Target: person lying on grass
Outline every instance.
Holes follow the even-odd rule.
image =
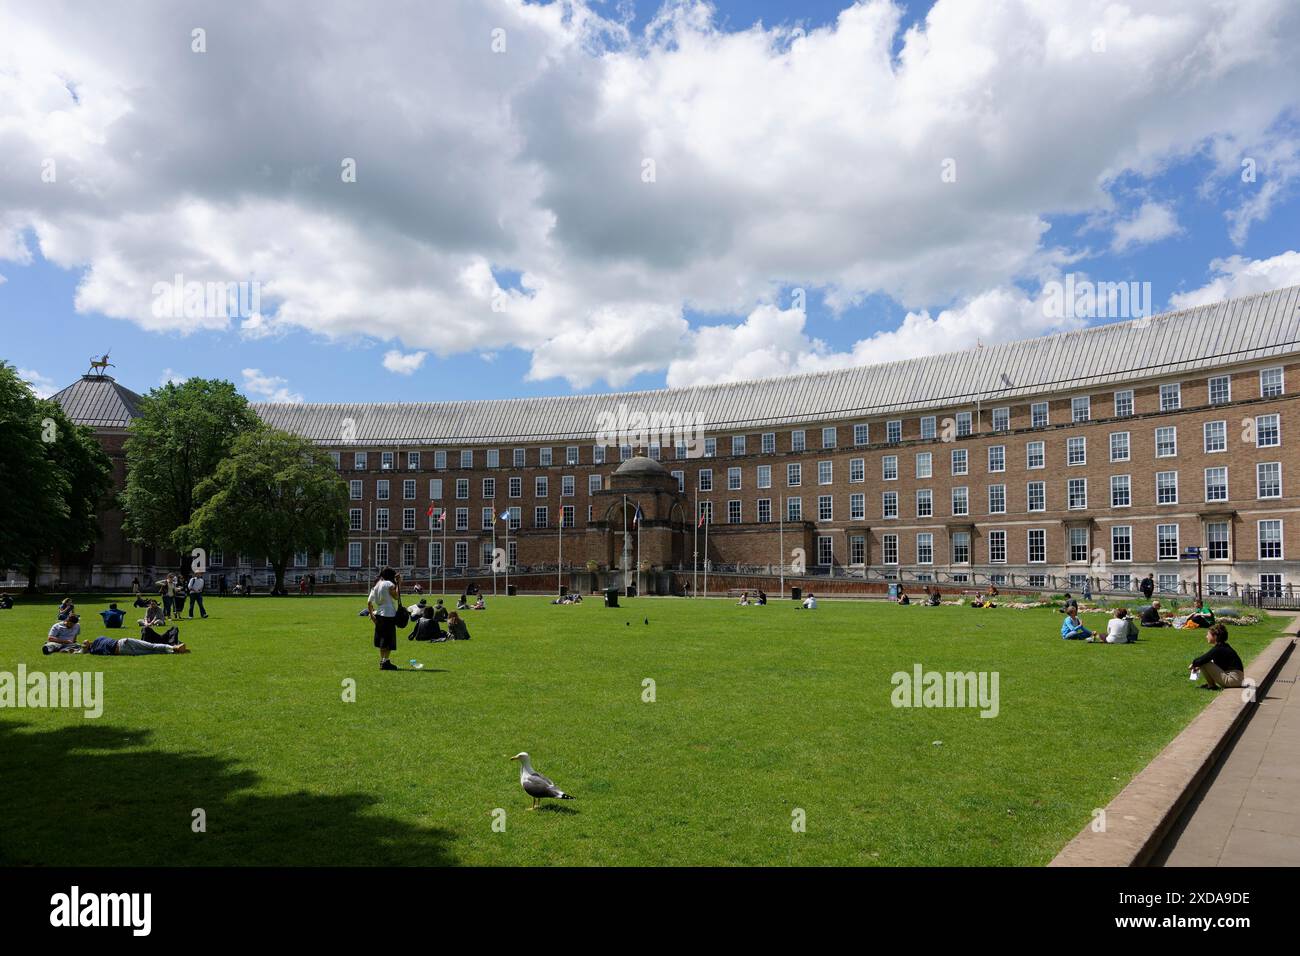
[[[1063,621],[1061,628],[1061,638],[1067,640],[1085,640],[1092,636],[1092,632],[1082,625],[1078,615],[1077,605],[1068,609],[1066,617]]]
[[[155,654],[181,654],[190,653],[190,649],[183,643],[172,645],[152,643],[134,638],[113,639],[106,637],[92,639],[81,643],[82,652],[99,655],[128,656],[137,656]]]
[[[1199,671],[1206,681],[1200,688],[1209,690],[1242,687],[1244,679],[1244,666],[1237,652],[1229,646],[1227,627],[1221,623],[1216,623],[1207,631],[1206,642],[1212,645],[1209,651],[1193,660],[1189,666],[1189,671]]]

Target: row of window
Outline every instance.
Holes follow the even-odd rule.
[[[1280,415],[1259,415],[1254,420],[1253,439],[1256,448],[1280,447]],[[1227,452],[1227,421],[1204,422],[1203,445],[1206,454]],[[1155,428],[1156,459],[1178,456],[1177,426]],[[1130,461],[1130,432],[1112,432],[1109,437],[1109,460],[1113,463]],[[1082,466],[1088,461],[1086,436],[1069,437],[1066,444],[1066,466]],[[1026,442],[1026,470],[1046,468],[1045,442]],[[995,474],[1007,471],[1006,445],[997,445],[987,448],[987,472]],[[917,479],[928,479],[934,476],[933,452],[918,452],[914,457],[914,474]],[[963,448],[950,451],[950,475],[957,476],[969,475],[969,450]],[[803,462],[790,462],[785,467],[785,486],[791,488],[803,486]],[[899,480],[899,458],[895,455],[882,456],[882,481]],[[834,463],[828,460],[816,462],[816,480],[819,485],[833,485]],[[849,483],[865,482],[865,458],[854,458],[849,460]],[[742,490],[743,468],[736,466],[726,469],[726,490]],[[772,465],[757,465],[755,478],[758,489],[772,488]],[[697,472],[697,489],[706,492],[714,491],[714,471],[704,467]],[[550,476],[534,476],[534,498],[550,497]],[[498,479],[494,477],[481,477],[480,498],[495,499]],[[560,497],[575,496],[577,476],[564,475],[560,477]],[[454,479],[454,495],[457,500],[470,499],[471,479]],[[523,497],[523,477],[507,477],[507,497]],[[375,499],[389,501],[392,491],[389,479],[377,479]],[[416,500],[417,480],[405,478],[402,482],[402,500]],[[429,479],[428,490],[430,500],[442,500],[444,479]],[[350,498],[360,500],[365,492],[362,479],[350,480]],[[588,493],[600,491],[604,483],[601,475],[588,475]],[[674,471],[680,490],[684,490],[685,472]]]
[[[1257,522],[1257,560],[1284,560],[1282,519],[1265,519]],[[1230,535],[1228,522],[1209,522],[1205,524],[1206,543],[1202,550],[1203,559],[1210,561],[1230,560]],[[1180,561],[1179,524],[1156,524],[1154,529],[1157,561]],[[1129,563],[1133,561],[1134,532],[1131,526],[1111,526],[1110,562]],[[1094,557],[1090,550],[1089,531],[1085,528],[1069,528],[1067,538],[1067,561],[1074,563],[1090,563]],[[1046,529],[1026,529],[1026,561],[1031,564],[1048,562]],[[986,530],[987,564],[1008,563],[1007,530]],[[968,564],[972,562],[971,532],[952,532],[951,537],[950,564]],[[929,565],[934,563],[934,532],[920,532],[915,535],[915,564]],[[899,534],[883,534],[881,538],[881,564],[900,565]]]
[[[1284,395],[1283,368],[1277,367],[1259,371],[1260,397],[1269,398]],[[1208,379],[1209,405],[1227,404],[1231,401],[1231,378],[1227,374]],[[962,411],[944,420],[945,436],[965,437],[973,433],[972,412]],[[1159,386],[1159,411],[1163,413],[1182,409],[1181,383],[1170,383]],[[1132,417],[1135,413],[1133,389],[1113,392],[1113,418]],[[1078,396],[1071,399],[1071,422],[1080,423],[1092,420],[1092,396]],[[1050,403],[1043,401],[1030,404],[1030,424],[1033,429],[1050,426]],[[919,418],[919,433],[922,440],[933,440],[939,436],[939,417],[932,415]],[[1010,431],[1010,407],[991,409],[991,425],[994,432]],[[904,420],[897,419],[884,422],[886,444],[902,442]],[[838,445],[838,426],[826,426],[820,429],[820,449],[835,449]],[[808,450],[807,429],[795,429],[790,432],[790,450],[795,453]],[[859,423],[852,426],[854,446],[870,445],[870,424]],[[553,447],[537,448],[537,465],[548,468],[557,463]],[[730,452],[733,457],[747,454],[747,435],[730,436]],[[760,434],[761,454],[776,454],[776,431]],[[581,464],[581,446],[571,445],[564,448],[563,463],[571,466]],[[485,449],[484,466],[490,469],[501,467],[500,449]],[[406,470],[422,470],[422,451],[407,451]],[[467,470],[474,468],[474,451],[461,449],[458,454],[459,468]],[[433,451],[435,470],[447,470],[450,453],[444,450]],[[352,452],[354,470],[367,470],[369,463],[369,452]],[[379,452],[381,470],[392,470],[396,464],[396,452]],[[591,464],[601,465],[606,462],[606,446],[592,445]],[[703,457],[717,457],[718,438],[704,438]],[[526,467],[527,448],[513,448],[512,467]],[[620,460],[628,460],[635,450],[629,445],[619,446]],[[675,449],[677,459],[687,459],[687,443],[678,443]],[[658,459],[661,454],[660,445],[652,444],[648,449],[649,456]],[[342,452],[331,452],[337,467],[341,467]]]

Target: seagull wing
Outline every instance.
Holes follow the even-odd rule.
[[[524,790],[529,796],[540,798],[546,797],[562,799],[568,796],[561,790],[548,778],[538,773],[534,772],[522,778],[521,783]]]

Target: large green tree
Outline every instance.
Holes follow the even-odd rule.
[[[229,381],[193,378],[179,384],[169,383],[154,389],[142,400],[126,441],[127,481],[120,498],[125,516],[124,529],[130,540],[183,552],[194,543],[178,531],[189,524],[203,497],[198,490],[202,483],[213,476],[240,434],[258,429],[262,424],[245,399]]]
[[[88,428],[74,425],[55,401],[38,399],[8,363],[0,362],[0,492],[5,496],[0,512],[0,569],[25,568],[33,587],[40,562],[55,555],[66,557],[80,553],[92,545],[99,535],[98,515],[112,482],[112,463]]]
[[[328,454],[306,439],[264,425],[240,435],[211,477],[201,482],[197,490],[201,503],[189,524],[178,530],[178,540],[186,547],[192,544],[215,545],[228,551],[268,557],[275,573],[275,593],[284,593],[284,573],[295,552],[316,552],[340,546],[346,533],[348,490]]]

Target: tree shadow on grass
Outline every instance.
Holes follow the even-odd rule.
[[[259,784],[260,776],[230,760],[204,754],[137,749],[151,746],[152,730],[90,725],[35,731],[20,722],[0,722],[0,865],[127,866],[281,865],[288,866],[453,865],[456,861],[450,849],[455,834],[445,829],[421,827],[374,812],[380,798],[368,793],[321,794],[304,792],[272,795],[247,793]],[[206,832],[193,832],[196,809],[206,814]]]

